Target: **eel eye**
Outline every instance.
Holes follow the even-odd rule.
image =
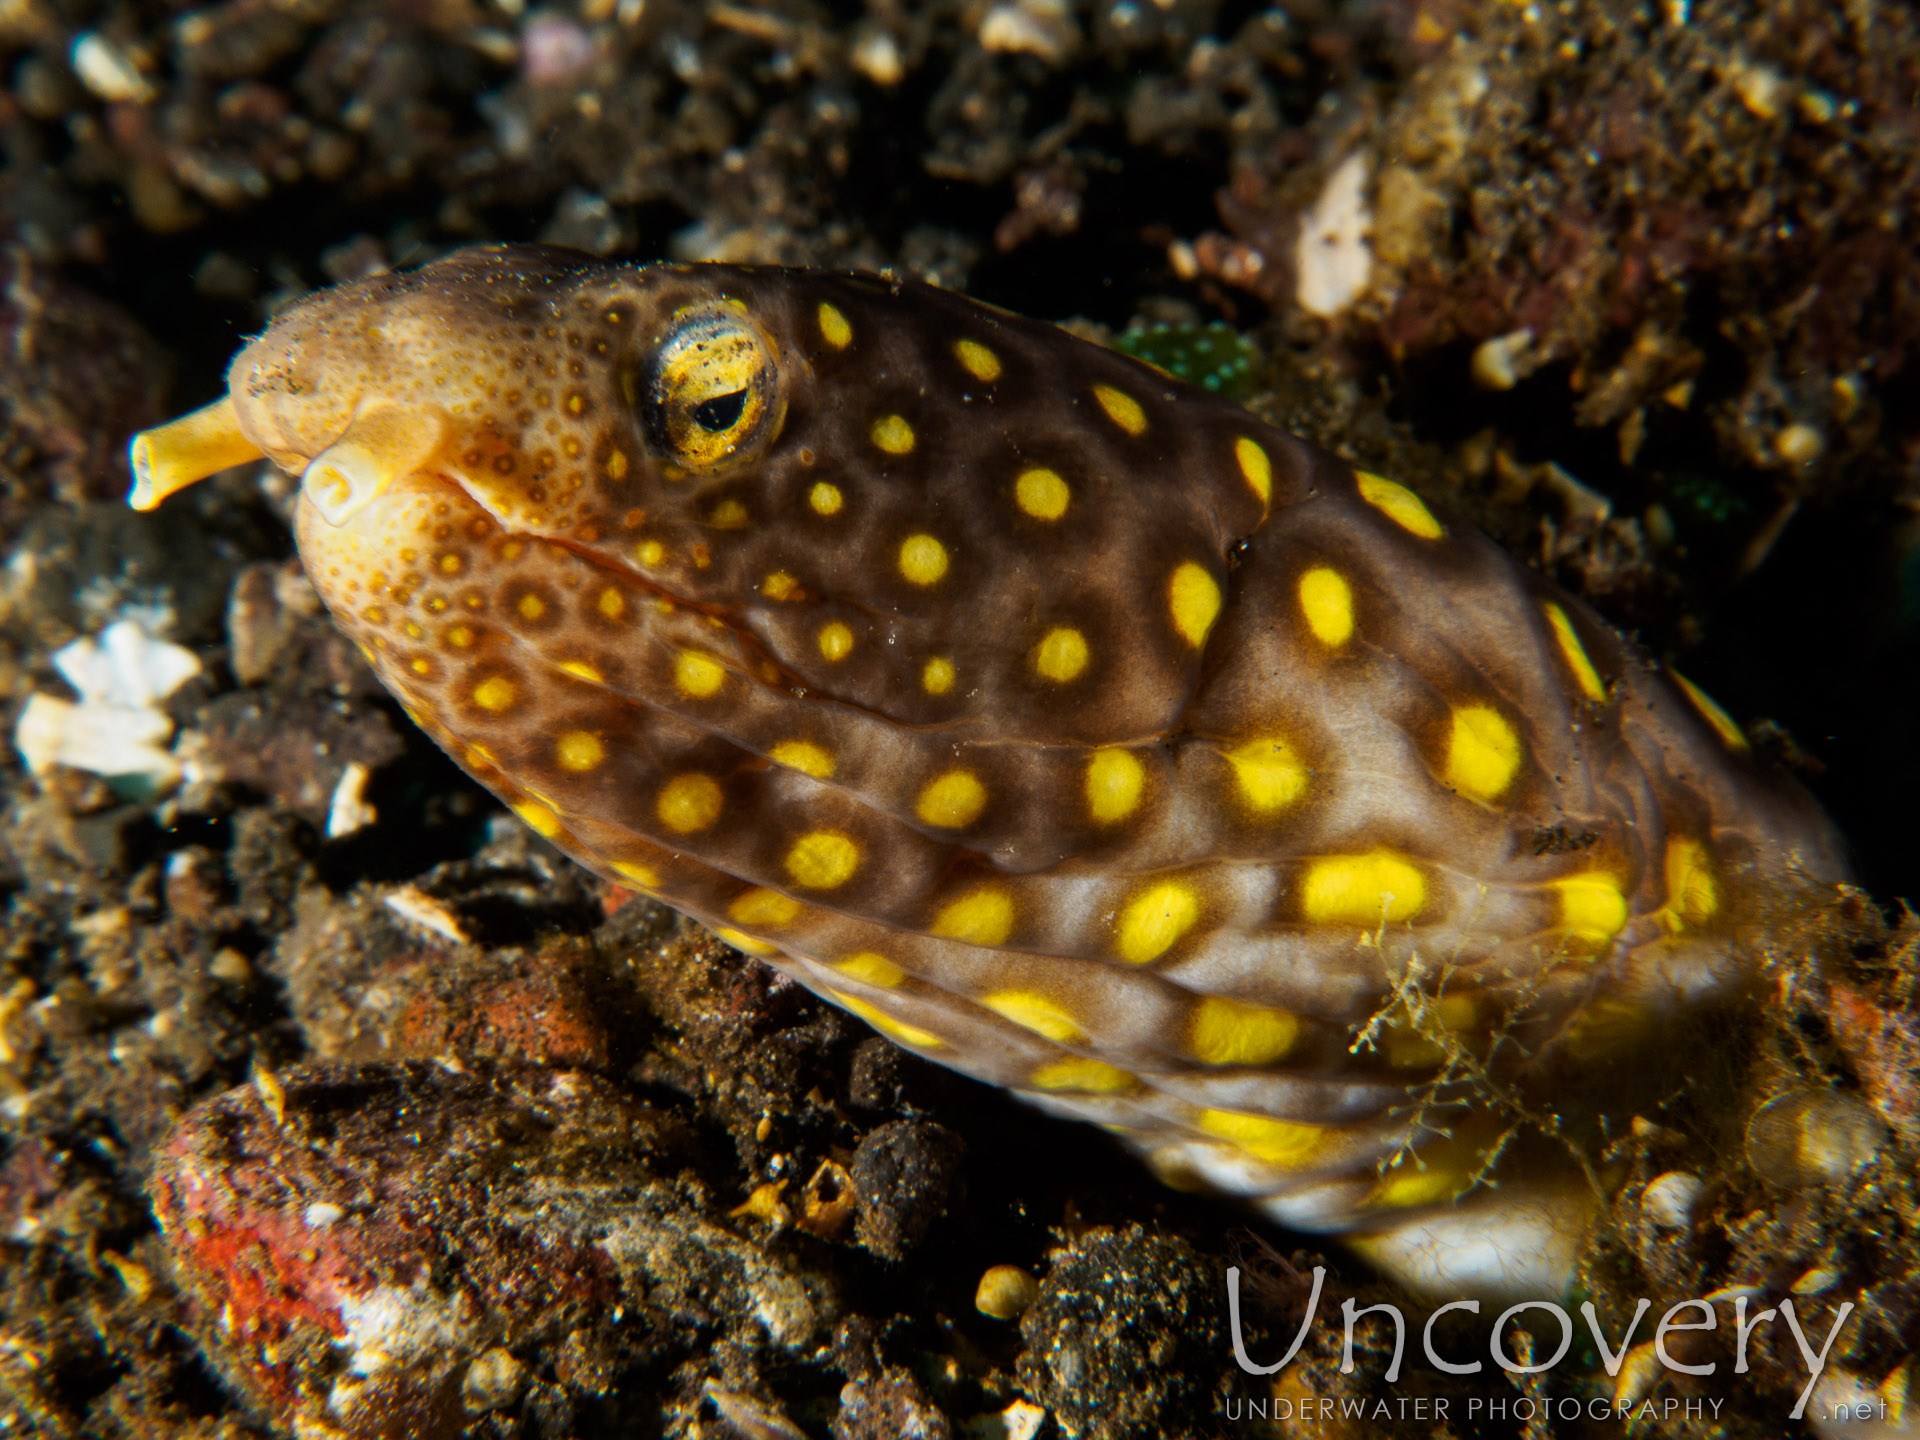
[[[675,313],[665,333],[644,360],[636,389],[643,428],[651,450],[670,467],[685,473],[708,474],[752,460],[778,435],[785,411],[785,392],[771,339],[737,307],[724,303],[692,306]]]

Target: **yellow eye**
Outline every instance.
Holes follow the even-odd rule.
[[[785,413],[785,397],[771,339],[741,311],[725,304],[691,306],[678,312],[637,376],[642,424],[651,449],[672,468],[706,474],[753,459],[778,433]]]

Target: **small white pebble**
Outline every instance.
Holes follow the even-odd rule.
[[[539,86],[563,86],[575,82],[596,63],[599,53],[593,36],[573,20],[556,12],[542,11],[534,16],[523,29],[517,49],[523,75],[529,83]]]
[[[365,801],[365,792],[372,774],[364,763],[356,761],[347,765],[332,795],[326,829],[327,839],[338,839],[372,825],[377,819],[377,809]]]
[[[495,1347],[475,1358],[468,1367],[462,1382],[463,1407],[472,1412],[482,1412],[504,1408],[514,1403],[525,1388],[528,1378],[527,1368],[506,1349]]]
[[[1051,64],[1057,64],[1078,47],[1080,36],[1069,9],[1061,0],[1022,0],[1018,3],[995,5],[984,17],[976,34],[980,45],[990,52],[1032,54]]]
[[[1669,511],[1662,505],[1655,503],[1648,506],[1642,517],[1642,528],[1648,539],[1653,545],[1664,548],[1673,544],[1677,537],[1677,527]]]
[[[222,947],[211,959],[208,966],[209,973],[216,979],[228,984],[241,984],[252,979],[252,967],[244,954],[231,947]]]
[[[70,63],[75,74],[92,94],[103,100],[144,104],[154,98],[155,90],[133,64],[113,43],[97,32],[87,31],[76,36],[70,51]]]
[[[1304,216],[1296,248],[1296,298],[1301,308],[1313,315],[1330,318],[1341,313],[1366,291],[1371,273],[1371,251],[1367,239],[1372,225],[1365,194],[1370,165],[1364,153],[1355,153],[1335,167],[1316,201]]]
[[[1017,1400],[992,1418],[1000,1423],[1000,1440],[1032,1440],[1046,1423],[1046,1411],[1029,1400]]]
[[[1531,329],[1523,328],[1481,342],[1474,350],[1470,363],[1470,374],[1477,385],[1486,390],[1497,391],[1510,390],[1536,366],[1529,363],[1534,337]]]
[[[1824,91],[1811,90],[1800,93],[1795,104],[1802,117],[1813,124],[1826,125],[1834,119],[1839,107],[1834,97]]]
[[[520,45],[510,33],[494,27],[476,27],[464,33],[464,41],[493,63],[506,67],[515,64],[521,57]]]
[[[1784,428],[1775,437],[1774,444],[1776,452],[1782,460],[1795,465],[1809,464],[1819,458],[1825,447],[1824,437],[1814,426],[1796,422]]]
[[[1831,383],[1831,389],[1834,419],[1844,425],[1858,413],[1865,396],[1864,388],[1857,376],[1838,376]]]
[[[1807,1271],[1791,1285],[1791,1293],[1796,1296],[1807,1297],[1818,1295],[1833,1288],[1839,1283],[1840,1277],[1836,1271],[1826,1267],[1817,1267]]]
[[[328,1228],[346,1215],[345,1209],[330,1202],[316,1201],[307,1205],[303,1213],[304,1223],[311,1229],[322,1230]]]
[[[1695,1208],[1706,1186],[1699,1176],[1677,1171],[1662,1174],[1648,1184],[1642,1196],[1643,1211],[1655,1226],[1665,1229],[1684,1229],[1692,1224]]]
[[[1034,1277],[1022,1268],[1011,1265],[996,1265],[985,1271],[977,1285],[975,1301],[976,1310],[990,1318],[1008,1321],[1018,1319],[1038,1298],[1039,1286]]]
[[[893,36],[884,30],[870,29],[863,34],[854,47],[851,57],[853,67],[874,83],[888,89],[904,79],[905,69],[899,47]]]
[[[1728,78],[1744,107],[1756,117],[1767,120],[1776,119],[1786,104],[1790,86],[1780,73],[1766,65],[1742,61],[1730,68]]]

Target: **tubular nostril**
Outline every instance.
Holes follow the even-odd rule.
[[[248,438],[241,426],[230,395],[172,422],[135,436],[130,447],[130,462],[136,481],[128,500],[133,509],[144,511],[153,509],[173,493],[226,468],[262,458],[263,451]]]
[[[362,411],[338,440],[314,457],[302,474],[303,492],[325,520],[337,526],[377,497],[391,482],[421,467],[439,447],[446,430],[446,419],[434,408],[375,404]]]

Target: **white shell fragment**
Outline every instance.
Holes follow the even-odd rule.
[[[779,1410],[771,1409],[747,1395],[710,1386],[705,1392],[732,1434],[751,1437],[755,1440],[805,1440],[805,1432],[800,1430]]]
[[[109,626],[95,639],[82,639],[65,646],[51,657],[55,666],[86,704],[142,709],[156,706],[201,672],[201,663],[192,651],[152,636],[134,620],[120,620]]]
[[[1584,1240],[1590,1201],[1578,1188],[1566,1185],[1503,1188],[1497,1204],[1479,1195],[1451,1207],[1425,1211],[1363,1237],[1354,1247],[1419,1297],[1437,1304],[1466,1294],[1511,1303],[1563,1290]],[[1283,1223],[1300,1223],[1283,1211],[1284,1200],[1268,1200],[1261,1208]]]
[[[365,800],[365,792],[372,774],[364,763],[355,760],[347,765],[332,795],[326,829],[327,839],[339,839],[371,825],[377,820],[377,809]]]
[[[166,747],[173,734],[173,722],[158,706],[202,669],[192,651],[156,638],[132,620],[120,620],[93,639],[76,640],[53,655],[55,667],[81,697],[79,704],[39,693],[30,697],[16,724],[14,746],[33,773],[43,775],[60,765],[111,778],[139,778],[156,794],[171,790],[181,780],[181,764]]]
[[[180,778],[180,765],[165,747],[172,734],[172,721],[163,713],[151,710],[74,703],[37,693],[30,697],[15,726],[14,745],[32,773],[42,776],[60,765],[106,777],[143,776],[158,790],[170,789]]]
[[[411,885],[406,885],[386,894],[382,900],[389,910],[403,921],[456,944],[466,944],[470,940],[454,913],[440,901]]]
[[[1372,257],[1368,239],[1373,221],[1365,198],[1369,167],[1365,153],[1355,153],[1336,166],[1312,207],[1304,215],[1296,249],[1296,299],[1304,311],[1328,319],[1344,311],[1365,292],[1370,280]]]

